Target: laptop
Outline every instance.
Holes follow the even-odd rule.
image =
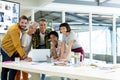
[[[46,62],[47,60],[47,56],[46,58],[47,55],[50,56],[50,49],[33,49],[29,52],[28,56],[32,58],[32,61],[37,62]]]

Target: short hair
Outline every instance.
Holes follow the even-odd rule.
[[[56,31],[51,31],[48,35],[50,40],[50,35],[53,35],[57,37],[58,40],[59,38],[59,36],[57,32]]]
[[[41,21],[46,22],[48,21],[45,19],[40,19],[39,22]]]
[[[68,23],[61,23],[59,27],[59,31],[61,27],[66,27],[68,33],[69,32],[71,31],[71,29]],[[61,33],[61,32],[60,31],[60,33]]]
[[[26,19],[28,22],[28,20],[27,16],[23,15],[19,18],[19,22],[21,19]]]
[[[37,23],[32,21],[30,21],[29,24],[29,26],[35,26],[37,29]]]

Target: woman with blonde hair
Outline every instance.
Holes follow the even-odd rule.
[[[32,35],[33,34],[36,32],[36,28],[37,28],[36,22],[30,22],[29,26],[27,31],[24,32],[22,37],[21,40],[22,47],[23,47],[26,53],[24,56],[24,60],[29,62],[32,61],[32,58],[28,57],[28,54],[31,49],[31,45]],[[18,71],[17,72],[14,80],[20,80],[21,76],[21,72],[22,72],[22,77],[23,79],[21,80],[29,80],[28,77],[28,73],[23,71]]]

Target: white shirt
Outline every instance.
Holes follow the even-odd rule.
[[[46,34],[42,34],[40,31],[40,45],[44,45],[45,43],[45,39],[44,41],[45,35]]]
[[[24,47],[25,52],[26,52],[25,56],[27,57],[28,54],[31,48],[31,42],[32,36],[31,36],[26,33],[24,33],[22,37],[22,42],[21,42],[23,47]]]
[[[69,32],[71,33],[67,36],[63,35],[63,41],[67,42],[66,43],[67,46],[70,40],[74,40],[74,42],[72,46],[72,49],[75,49],[81,47],[79,40],[78,42],[78,38],[77,35],[73,32]]]
[[[20,39],[21,39],[23,34],[22,33],[21,31],[20,33]]]

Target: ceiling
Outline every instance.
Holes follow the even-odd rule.
[[[97,6],[102,6],[103,8],[103,6],[107,7],[111,7],[120,8],[120,0],[2,0],[5,1],[12,1],[17,2],[21,4],[20,8],[21,10],[21,14],[23,14],[27,11],[26,10],[34,9],[33,8],[43,7],[51,3],[60,3],[69,4],[82,5]]]
[[[120,8],[120,0],[6,0],[9,1],[19,2],[21,4],[20,9],[21,13],[20,11],[21,16],[23,14],[27,14],[28,16],[28,13],[31,13],[31,9],[35,9],[41,7],[43,7],[51,3],[57,3],[72,4],[79,5],[94,6],[105,7],[109,7]],[[84,26],[88,26],[89,20],[89,15],[85,13],[69,12],[67,12],[66,15],[66,21],[70,23],[74,23],[73,27],[74,26],[78,26],[79,25]],[[62,22],[61,19],[62,21],[61,17],[62,13],[61,12],[49,11],[41,11],[37,10],[36,12],[35,10],[35,21],[37,21],[38,22],[40,18],[44,18],[55,23],[60,23]],[[93,19],[92,21],[94,26],[101,26],[99,27],[104,26],[111,27],[112,25],[112,15],[100,14],[93,14]],[[117,21],[117,27],[119,27],[120,26],[119,22],[120,24],[120,19],[118,16]],[[30,16],[29,18],[31,18]]]
[[[85,5],[98,6],[103,6],[112,7],[116,7],[120,8],[120,4],[119,6],[120,2],[120,0],[55,0],[52,2],[59,3],[63,3],[72,4],[81,5]]]
[[[115,7],[116,7],[120,8],[120,4],[119,6],[120,2],[120,0],[2,0],[5,1],[10,1],[19,2],[21,4],[22,8],[25,7],[29,6],[30,7],[35,7],[42,6],[46,5],[50,3],[63,3],[70,4],[83,5],[99,6]]]

